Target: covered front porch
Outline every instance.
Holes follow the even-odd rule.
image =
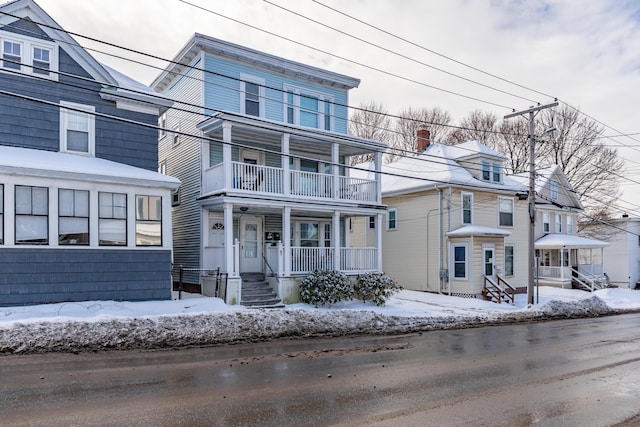
[[[603,248],[609,246],[607,242],[585,238],[573,235],[555,234],[548,234],[535,241],[536,259],[536,267],[535,276],[539,284],[567,288],[573,287],[591,291],[599,289],[606,286],[606,277],[604,273],[603,258]]]
[[[295,302],[299,299],[298,281],[316,269],[338,270],[348,275],[355,275],[367,272],[380,272],[382,267],[381,233],[384,211],[380,209],[355,209],[345,206],[317,205],[313,206],[290,203],[280,203],[265,199],[240,199],[231,197],[202,198],[203,231],[202,265],[205,270],[218,268],[228,274],[228,290],[225,301],[242,301],[242,276],[248,273],[262,273],[281,300],[287,303]],[[354,247],[350,246],[348,229],[350,225],[350,219],[359,216],[374,217],[378,239],[370,246]],[[206,294],[205,285],[202,292]]]

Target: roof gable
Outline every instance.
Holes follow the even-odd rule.
[[[50,40],[59,40],[58,45],[62,49],[97,81],[113,85],[117,84],[116,80],[83,48],[55,21],[39,6],[32,0],[17,0],[0,6],[0,11],[7,13],[0,16],[0,27],[9,26],[12,28],[21,28],[24,32],[24,24],[29,21],[38,27],[40,33],[47,36]],[[35,23],[41,23],[45,25],[38,25]]]

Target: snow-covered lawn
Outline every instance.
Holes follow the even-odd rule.
[[[195,345],[207,345],[269,339],[281,337],[328,336],[355,334],[382,334],[454,328],[514,321],[541,320],[566,317],[594,316],[640,309],[640,291],[624,289],[607,289],[589,293],[582,291],[540,287],[539,303],[532,306],[526,305],[526,295],[517,295],[515,304],[497,304],[477,299],[469,299],[403,290],[390,299],[384,307],[378,307],[358,301],[343,302],[328,308],[318,308],[305,304],[293,304],[281,309],[252,309],[224,304],[220,299],[184,294],[182,300],[143,302],[90,301],[19,307],[0,307],[0,352],[15,353],[58,351],[96,351],[110,349],[159,348]]]

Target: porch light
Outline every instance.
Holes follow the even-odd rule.
[[[249,208],[245,206],[241,206],[243,207],[240,207],[240,209],[243,213],[244,212],[248,211]]]

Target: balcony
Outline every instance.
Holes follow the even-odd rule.
[[[301,199],[329,199],[362,203],[378,203],[378,198],[375,181],[344,176],[294,170],[284,170],[280,168],[235,162],[230,163],[230,174],[227,181],[223,162],[206,169],[204,173],[203,194],[209,194],[219,192],[234,192],[250,194],[263,194],[278,195]]]

